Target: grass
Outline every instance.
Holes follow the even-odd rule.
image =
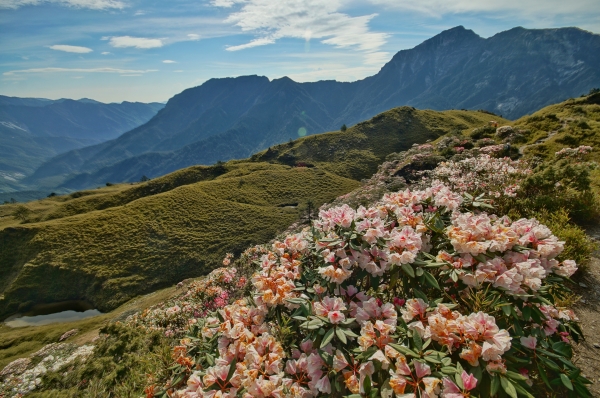
[[[514,122],[514,126],[529,131],[528,136],[527,148],[523,151],[527,157],[538,156],[548,160],[554,157],[554,153],[566,147],[576,147],[580,145],[589,145],[595,148],[600,148],[600,92],[589,96],[571,99],[564,102],[546,107],[531,115],[523,117]],[[594,151],[591,156],[593,160],[600,161],[600,151]],[[540,143],[535,142],[550,137],[547,141]]]
[[[233,163],[226,166],[225,173],[211,180],[202,175],[199,182],[181,185],[172,181],[181,175],[175,173],[170,184],[155,182],[126,189],[118,187],[101,194],[88,194],[60,203],[60,198],[51,206],[39,210],[35,217],[46,221],[32,222],[4,228],[0,233],[0,281],[4,296],[0,303],[0,309],[5,315],[22,310],[36,303],[62,301],[76,298],[91,301],[99,310],[109,310],[134,297],[190,277],[202,275],[219,265],[226,252],[239,253],[248,246],[267,241],[295,221],[299,216],[298,209],[284,206],[302,204],[310,200],[317,206],[355,188],[358,182],[318,169],[294,168],[282,165]],[[140,192],[157,192],[144,196]]]

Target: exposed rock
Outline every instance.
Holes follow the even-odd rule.
[[[514,131],[513,127],[509,126],[503,126],[496,129],[496,135],[500,138],[504,138],[514,133]]]
[[[78,329],[71,329],[63,334],[59,339],[59,342],[61,342],[67,339],[72,336],[76,335],[79,331]]]

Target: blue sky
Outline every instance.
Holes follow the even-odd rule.
[[[187,88],[199,85],[210,78],[258,74],[273,78],[288,76],[297,81],[331,80],[352,81],[375,74],[399,50],[410,48],[448,28],[462,25],[485,38],[513,27],[542,28],[575,26],[600,34],[600,0],[456,0],[452,1],[432,0],[409,1],[399,0],[127,0],[0,0],[0,94],[24,97],[63,98],[92,98],[103,102],[140,101],[164,101]]]

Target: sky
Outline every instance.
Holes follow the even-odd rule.
[[[287,76],[298,82],[324,80],[355,81],[377,73],[396,52],[413,47],[444,30],[461,25],[486,38],[517,26],[528,28],[553,28],[573,26],[600,34],[600,0],[451,0],[365,0],[11,0],[0,0],[0,95],[46,98],[89,98],[104,102],[138,101],[143,102],[163,102],[187,88],[200,85],[208,79],[258,74],[274,79]]]

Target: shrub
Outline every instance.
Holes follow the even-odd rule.
[[[163,387],[152,385],[152,390],[212,396],[215,391],[233,396],[244,392],[249,396],[387,396],[411,393],[422,397],[442,394],[493,396],[500,390],[513,397],[544,389],[568,396],[591,397],[585,386],[588,382],[570,360],[572,353],[567,336],[577,340],[581,334],[570,310],[553,306],[555,292],[547,288],[558,289],[576,269],[573,261],[556,261],[563,244],[543,225],[534,220],[511,220],[473,211],[482,205],[470,196],[464,198],[439,183],[419,192],[407,190],[387,195],[373,207],[354,210],[346,205],[321,212],[311,229],[275,242],[269,250],[261,249],[251,294],[204,318],[194,320],[187,335],[175,349],[174,381]]]
[[[480,127],[475,129],[471,132],[470,137],[473,139],[491,138],[495,135],[496,131],[496,128],[492,126],[483,126],[485,127]]]
[[[23,222],[25,222],[31,213],[30,209],[23,205],[20,205],[13,211],[12,216],[22,221]]]

